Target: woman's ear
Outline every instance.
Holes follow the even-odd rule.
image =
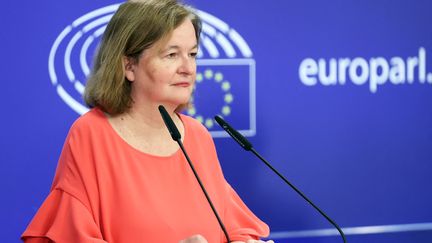
[[[132,82],[135,80],[135,60],[134,62],[133,58],[127,57],[123,57],[123,66],[125,71],[125,75],[126,79]]]

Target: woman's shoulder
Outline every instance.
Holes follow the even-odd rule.
[[[180,116],[182,120],[185,127],[185,139],[187,140],[187,144],[191,145],[194,147],[211,146],[212,148],[214,144],[212,136],[206,127],[198,120],[194,118],[187,115],[181,114],[180,115]]]
[[[78,129],[82,129],[90,127],[95,127],[100,125],[105,122],[106,118],[103,112],[98,108],[92,108],[87,112],[83,114],[75,120],[73,124],[72,123],[72,128]]]
[[[201,122],[194,118],[190,116],[183,114],[179,114],[181,119],[186,127],[186,129],[190,130],[194,132],[209,134],[208,130],[207,129]]]
[[[98,131],[103,130],[104,125],[107,121],[107,119],[103,111],[98,108],[92,108],[87,112],[82,115],[75,120],[70,128],[69,133],[69,135],[76,134],[74,135],[92,134]]]

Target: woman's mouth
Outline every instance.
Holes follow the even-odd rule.
[[[173,84],[173,86],[180,87],[189,87],[190,85],[190,83],[188,82],[181,82]]]

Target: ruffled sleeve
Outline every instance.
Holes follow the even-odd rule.
[[[25,242],[63,242],[65,243],[88,242],[102,243],[107,241],[102,240],[102,236],[99,229],[93,219],[91,214],[84,204],[70,194],[59,189],[53,189],[35,216],[27,229],[22,235],[22,239]]]
[[[228,183],[227,182],[228,200],[225,215],[228,233],[230,237],[231,241],[246,241],[250,239],[254,239],[256,240],[263,237],[267,237],[269,234],[269,227],[252,213]]]
[[[89,138],[90,130],[81,123],[75,122],[68,134],[60,156],[52,187],[50,193],[43,203],[27,228],[20,238],[26,242],[60,242],[64,243],[89,242],[105,242],[99,225],[97,189],[96,179],[94,164],[91,159],[91,142]]]

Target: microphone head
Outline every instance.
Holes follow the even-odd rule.
[[[169,131],[170,134],[173,140],[178,141],[181,139],[181,135],[177,128],[175,124],[166,110],[163,105],[159,105],[159,107],[158,108],[164,122]]]
[[[250,151],[252,148],[253,147],[251,143],[241,134],[236,130],[233,128],[225,121],[223,119],[221,116],[215,116],[214,118],[219,125],[234,139],[237,143],[247,151]]]

